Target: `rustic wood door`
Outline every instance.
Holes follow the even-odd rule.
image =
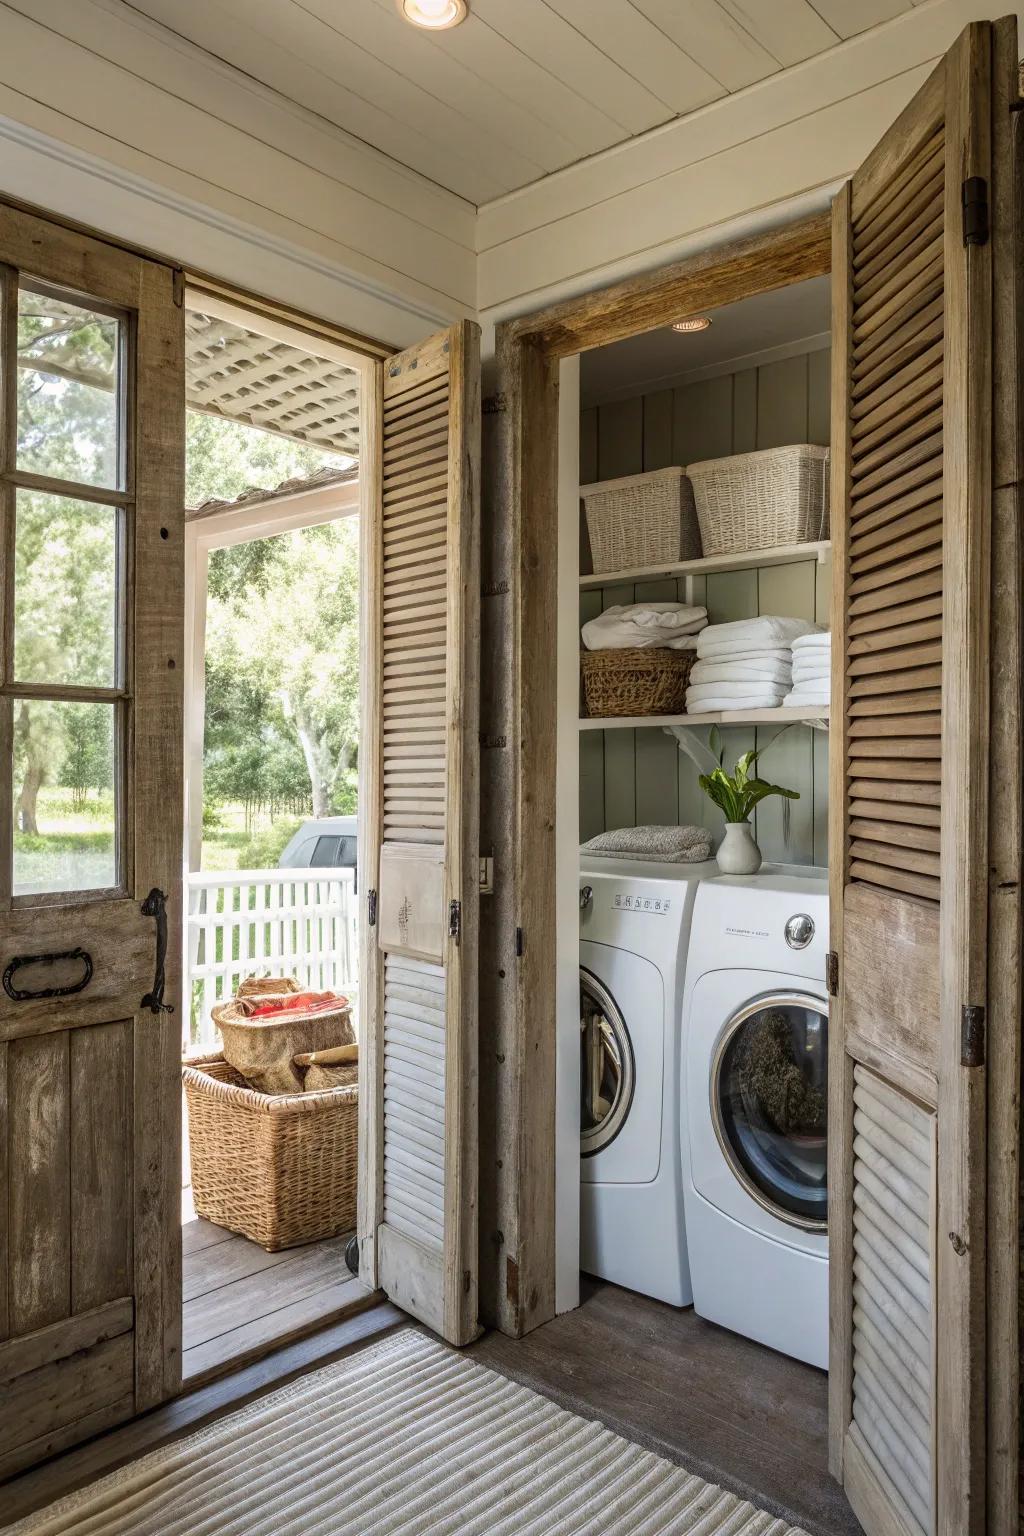
[[[1011,205],[1004,153],[1016,90],[1016,36],[1014,22],[969,26],[834,204],[833,655],[830,821],[832,933],[835,956],[830,1068],[831,1460],[867,1532],[964,1536],[986,1528],[986,1008],[993,985],[988,978],[990,914],[999,898],[998,849],[989,850],[990,777],[1019,773],[1019,749],[1000,761],[1000,741],[1019,736],[1018,687],[1019,589],[1013,569],[993,574],[993,448],[1017,426],[993,410],[996,358],[1009,376],[1016,357],[1011,303],[994,302],[994,252],[1007,238]],[[997,675],[1011,717],[989,706]]]
[[[380,364],[366,386],[362,424],[363,462],[380,468],[365,478],[363,510],[363,702],[360,803],[363,819],[366,916],[361,971],[360,1271],[361,1276],[452,1343],[463,1344],[477,1334],[477,1010],[479,591],[479,330],[463,322]]]
[[[182,849],[182,570],[184,397],[182,292],[175,271],[11,208],[0,206],[0,417],[0,978],[0,1478],[162,1401],[180,1386],[180,921]]]

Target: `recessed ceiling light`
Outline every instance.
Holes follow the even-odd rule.
[[[466,18],[468,11],[467,0],[397,0],[398,10],[404,19],[414,25],[422,28],[438,30],[454,27]]]
[[[708,329],[712,323],[710,317],[704,316],[694,316],[675,321],[672,326],[673,331],[684,334],[696,333]]]

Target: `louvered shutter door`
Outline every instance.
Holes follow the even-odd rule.
[[[360,1265],[363,1276],[452,1343],[465,1343],[477,1328],[476,1103],[476,949],[478,876],[479,460],[479,328],[464,322],[383,363],[378,397],[368,405],[363,458],[377,450],[381,477],[364,502],[364,687],[361,794],[367,833],[361,865],[374,920],[364,948],[360,998],[364,1096],[360,1153]]]
[[[970,26],[837,200],[833,211],[833,678],[830,805],[831,922],[840,980],[830,1019],[830,1460],[868,1534],[963,1536],[984,1529],[985,1080],[964,1047],[964,1007],[985,1003],[986,974],[992,312],[990,244],[965,242],[964,191],[990,181],[992,26]]]

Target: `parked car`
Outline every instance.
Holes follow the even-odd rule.
[[[284,849],[279,861],[279,868],[357,868],[357,817],[352,815],[312,819],[305,822],[293,836]]]

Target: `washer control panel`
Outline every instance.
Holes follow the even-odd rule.
[[[815,923],[808,913],[798,913],[789,917],[786,922],[784,932],[787,945],[792,949],[801,950],[806,948],[811,942],[815,933]]]

